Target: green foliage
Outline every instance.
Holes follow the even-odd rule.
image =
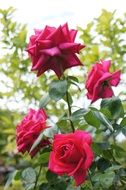
[[[65,94],[67,90],[68,86],[67,88],[67,81],[65,80],[54,80],[56,81],[52,81],[49,88],[49,94],[50,98],[56,101],[60,100]]]
[[[22,172],[22,178],[23,184],[26,190],[29,190],[34,188],[36,179],[36,173],[33,168],[30,167],[26,169]]]
[[[113,118],[113,119],[117,119],[124,116],[124,110],[120,99],[116,97],[112,98],[107,99],[107,98],[102,100],[101,104],[101,108],[108,108],[108,109],[110,112]]]
[[[123,18],[118,18],[116,15],[116,11],[112,12],[103,9],[101,15],[97,18],[92,21],[93,22],[88,23],[85,29],[78,27],[81,33],[80,39],[86,44],[86,48],[83,51],[81,56],[81,60],[84,62],[87,67],[90,67],[90,64],[94,63],[99,60],[102,59],[111,59],[113,64],[112,65],[112,69],[113,71],[118,68],[119,68],[124,72],[126,68],[125,59],[126,51],[125,39],[124,34],[126,31],[126,23],[125,21],[126,17],[125,13]]]

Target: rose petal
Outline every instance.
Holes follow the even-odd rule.
[[[87,143],[83,143],[83,147],[86,153],[86,158],[84,162],[83,169],[86,170],[90,167],[94,158],[94,155],[91,148],[90,147]]]
[[[83,132],[80,130],[76,130],[76,132],[74,133],[76,137],[80,139],[80,142],[81,140],[83,144],[83,141],[90,145],[91,145],[92,141],[92,139],[91,135],[87,132]]]
[[[75,169],[73,168],[75,167],[73,163],[73,167],[72,165],[60,162],[59,161],[55,159],[55,153],[52,151],[50,154],[49,162],[48,167],[50,171],[51,169],[51,171],[60,175],[66,174],[67,173]]]
[[[111,60],[105,60],[101,61],[101,62],[103,66],[103,68],[105,72],[109,72],[109,69],[111,65]]]
[[[74,177],[76,184],[76,186],[78,186],[82,184],[85,180],[86,176],[86,171],[81,168],[74,174],[73,178]]]
[[[59,48],[57,47],[53,47],[53,48],[41,50],[40,52],[51,56],[61,55],[61,52]]]
[[[111,77],[111,80],[108,82],[113,86],[117,86],[119,84],[120,80],[121,71],[117,71],[113,73]]]

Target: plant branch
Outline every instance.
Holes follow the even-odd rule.
[[[93,183],[91,177],[90,171],[88,169],[88,175],[91,185],[92,190],[93,190]]]
[[[69,117],[70,117],[72,113],[71,112],[71,108],[69,100],[69,95],[67,90],[66,94],[66,98],[68,107]],[[75,132],[75,130],[73,122],[70,120],[72,119],[69,120],[70,122],[73,133]]]
[[[40,165],[40,166],[37,177],[36,178],[34,189],[35,190],[36,190],[39,177],[41,173],[42,167],[42,165]]]

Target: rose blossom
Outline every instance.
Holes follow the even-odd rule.
[[[87,95],[88,99],[91,99],[93,104],[97,99],[104,98],[108,98],[113,96],[114,94],[112,89],[111,86],[117,86],[120,80],[121,71],[117,71],[112,73],[109,71],[111,65],[111,61],[109,60],[102,60],[104,61],[97,62],[93,67],[89,73],[88,76],[86,83],[86,88],[88,92]]]
[[[42,109],[40,109],[36,111],[32,109],[30,109],[29,112],[17,126],[16,129],[16,140],[18,151],[24,153],[27,151],[30,153],[31,157],[35,156],[35,155],[41,148],[41,147],[45,146],[49,144],[49,141],[47,140],[42,140],[38,146],[30,152],[30,150],[33,144],[40,134],[43,131],[47,128],[46,123],[47,116],[44,110]]]
[[[59,26],[58,28],[47,26],[42,30],[35,30],[35,34],[30,37],[30,41],[28,45],[27,50],[31,59],[32,63],[32,71],[36,70],[37,72],[37,76],[39,76],[49,69],[53,70],[59,78],[60,78],[63,73],[65,69],[75,66],[82,65],[76,54],[77,52],[78,54],[80,50],[86,46],[74,42],[77,32],[77,30],[69,30],[67,23],[62,26]]]
[[[93,160],[93,153],[91,147],[92,139],[89,133],[79,130],[78,130],[74,132],[76,133],[62,134],[57,134],[54,136],[53,149],[51,153],[50,154],[49,164],[48,166],[51,171],[59,175],[67,174],[69,176],[73,176],[75,180],[77,186],[84,182],[85,181],[86,173],[86,172],[90,166]]]

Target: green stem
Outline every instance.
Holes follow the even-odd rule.
[[[93,183],[91,177],[90,171],[88,169],[88,174],[91,185],[91,189],[93,190]]]
[[[35,183],[34,190],[36,190],[39,177],[42,169],[42,165],[40,165],[39,171],[37,176],[36,179]]]
[[[66,94],[66,98],[68,107],[69,118],[71,116],[72,112],[71,113],[71,108],[69,100],[69,95],[67,90]],[[75,132],[75,130],[73,122],[70,120],[72,119],[69,120],[70,122],[73,133]]]

